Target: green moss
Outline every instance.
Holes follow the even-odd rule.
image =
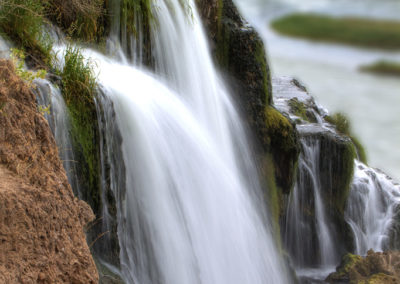
[[[345,206],[350,190],[350,186],[353,178],[354,170],[354,160],[356,156],[355,147],[350,142],[344,149],[342,156],[342,171],[344,174],[339,182],[341,186],[337,188],[343,188],[343,192],[337,196],[336,201],[336,207],[343,216],[344,212]]]
[[[353,137],[355,136],[350,136],[350,137],[352,141],[355,146],[357,152],[357,156],[359,160],[365,164],[369,163],[368,162],[367,155],[365,149],[361,143],[358,139],[359,138]]]
[[[300,118],[305,121],[310,122],[317,122],[316,117],[309,112],[308,113],[306,106],[296,98],[293,98],[289,100],[288,104],[292,113]]]
[[[279,248],[282,249],[280,230],[280,219],[282,214],[283,206],[282,195],[282,191],[277,187],[275,177],[275,171],[273,158],[271,154],[266,154],[263,159],[262,164],[262,170],[263,184],[265,189],[264,193],[264,197],[267,203],[269,211],[272,217],[272,228],[274,233],[275,239],[277,243]]]
[[[264,45],[263,45],[262,41],[257,41],[255,46],[254,55],[256,63],[258,63],[263,73],[262,75],[262,79],[264,90],[266,97],[266,101],[268,104],[272,104],[273,97],[272,92],[272,88],[270,70],[267,64],[265,53]]]
[[[275,169],[275,173],[277,184],[282,190],[284,194],[289,194],[294,184],[296,177],[298,157],[299,157],[300,149],[296,130],[289,120],[278,111],[270,106],[265,107],[265,125],[267,133],[266,137],[269,149],[268,151],[273,154]]]
[[[325,120],[330,123],[334,125],[339,133],[346,135],[351,139],[355,147],[357,154],[358,159],[362,162],[366,164],[367,164],[367,157],[366,152],[363,146],[359,140],[351,133],[351,126],[349,120],[344,114],[341,113],[337,113],[331,116],[325,116]]]
[[[338,274],[340,275],[344,275],[349,273],[357,264],[362,263],[363,259],[361,256],[349,253],[345,255],[342,258],[340,266],[338,268]]]
[[[263,168],[263,173],[265,178],[265,182],[268,189],[266,199],[268,200],[269,208],[274,220],[273,224],[275,232],[279,232],[279,221],[281,213],[281,201],[282,195],[276,184],[275,177],[275,172],[273,159],[271,154],[267,154],[264,159]]]
[[[360,70],[366,72],[374,73],[384,75],[396,76],[400,76],[400,63],[397,62],[379,61],[369,65],[365,65],[360,67]]]
[[[371,48],[378,48],[390,50],[400,49],[400,22],[396,21],[367,19],[361,18],[335,18],[323,15],[313,14],[293,14],[283,17],[272,22],[271,27],[282,34],[292,36],[320,41],[340,43]]]
[[[337,267],[336,272],[333,273],[328,276],[326,280],[329,283],[338,283],[336,282],[343,283],[341,282],[349,283],[349,282],[351,274],[353,279],[354,278],[353,273],[354,275],[355,271],[362,267],[363,263],[363,259],[361,256],[352,254],[351,253],[347,253],[342,257],[340,265]],[[350,282],[350,283],[354,283],[355,282]]]
[[[274,108],[268,105],[265,110],[265,117],[266,121],[265,121],[268,132],[270,135],[270,140],[275,138],[279,139],[280,148],[286,151],[293,147],[295,143],[294,139],[291,137],[294,129],[290,121]]]
[[[23,48],[26,52],[28,56],[28,59],[33,60],[36,65],[50,64],[51,58],[52,41],[50,35],[44,31],[44,27],[46,20],[44,16],[47,3],[47,1],[35,0],[3,0],[0,6],[0,28],[1,32],[11,39],[19,48]]]
[[[393,283],[398,283],[398,279],[390,275],[382,273],[378,273],[373,275],[367,280],[365,280],[357,281],[357,284],[379,284],[383,284],[388,283],[386,284]]]

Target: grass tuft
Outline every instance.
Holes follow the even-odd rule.
[[[93,95],[95,94],[97,85],[96,81],[96,77],[93,71],[93,64],[90,60],[86,60],[82,54],[80,49],[77,47],[68,46],[65,52],[64,61],[64,65],[63,69],[61,73],[63,89],[63,93],[66,101],[68,103],[72,101],[86,104],[87,103],[92,103],[93,99]]]

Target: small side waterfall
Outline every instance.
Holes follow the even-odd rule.
[[[325,211],[325,204],[321,195],[323,189],[321,185],[319,164],[320,156],[320,148],[319,141],[315,139],[303,137],[301,142],[302,150],[299,160],[299,168],[298,179],[292,192],[289,198],[289,203],[287,207],[287,216],[285,238],[285,243],[291,255],[296,267],[300,268],[309,267],[318,267],[323,268],[335,266],[339,257],[335,249],[334,237],[334,233],[330,227],[331,221],[328,217]]]
[[[47,120],[55,138],[58,148],[60,157],[67,175],[70,184],[75,193],[81,200],[82,196],[79,181],[77,176],[76,163],[74,155],[73,147],[69,133],[70,129],[69,117],[67,108],[59,88],[47,80],[37,79],[33,82],[37,87],[33,89],[36,93],[39,109],[43,114]]]
[[[370,248],[376,251],[380,251],[392,248],[391,239],[395,233],[393,226],[400,213],[400,186],[384,174],[366,166],[356,160],[355,165],[355,172],[350,194],[345,214],[346,220],[350,225],[354,235],[355,243],[355,253],[361,255],[365,255]]]
[[[298,123],[296,127],[299,132],[302,149],[299,159],[299,170],[296,184],[289,197],[285,222],[284,243],[290,255],[298,276],[308,283],[323,281],[329,273],[333,271],[338,264],[342,255],[348,252],[365,255],[369,249],[379,251],[399,248],[400,186],[384,174],[367,166],[356,160],[352,142],[349,138],[339,133],[333,125],[325,120],[327,113],[324,109],[317,105],[314,100],[303,87],[299,86],[299,82],[288,77],[274,78],[274,100],[277,108]],[[301,115],[293,105],[294,101],[299,106],[303,107],[305,115]],[[339,199],[348,195],[347,199]]]

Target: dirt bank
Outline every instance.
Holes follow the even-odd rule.
[[[47,122],[37,109],[35,97],[26,84],[15,74],[13,66],[9,61],[0,60],[0,283],[98,283],[98,275],[85,238],[84,227],[94,216],[89,206],[85,203],[76,199],[73,195],[59,157],[56,145]]]

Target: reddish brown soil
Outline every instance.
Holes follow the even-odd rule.
[[[28,87],[15,73],[11,62],[4,60],[0,60],[0,283],[98,283],[98,275],[85,238],[84,227],[94,216],[89,206],[85,203],[75,198],[68,183],[66,175],[59,158],[56,144],[46,120],[37,109],[35,97]]]

